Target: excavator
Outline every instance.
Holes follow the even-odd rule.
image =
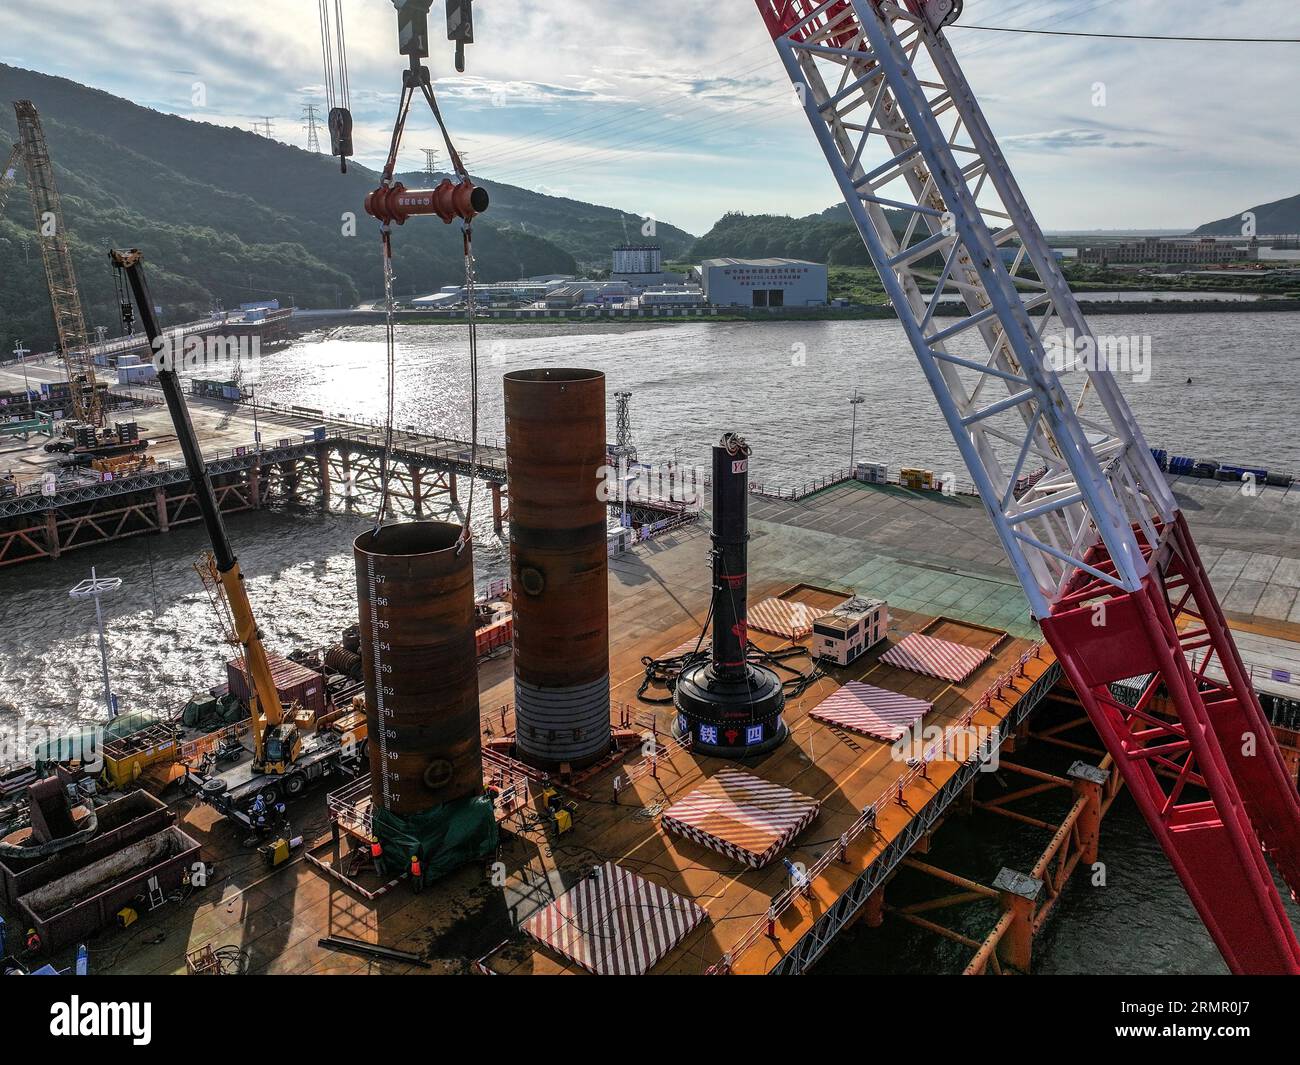
[[[361,763],[366,737],[364,714],[347,713],[330,726],[305,737],[293,718],[293,708],[282,704],[237,558],[231,546],[176,372],[164,359],[157,375],[193,487],[211,549],[215,573],[230,614],[234,636],[241,647],[251,689],[249,704],[253,759],[223,774],[203,777],[200,790],[204,799],[241,822],[249,823],[248,811],[256,804],[264,805],[303,793],[307,785],[335,771],[354,772]],[[109,251],[112,266],[126,282],[138,312],[138,319],[152,347],[157,351],[162,333],[144,271],[141,251]]]

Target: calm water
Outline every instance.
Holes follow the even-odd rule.
[[[849,462],[851,394],[857,388],[868,400],[859,409],[857,458],[957,470],[955,451],[896,322],[884,322],[698,323],[657,326],[502,325],[481,327],[482,437],[502,433],[501,374],[516,368],[565,365],[598,368],[607,374],[613,436],[613,391],[632,390],[634,437],[643,458],[701,462],[723,429],[743,432],[755,447],[754,479],[789,484]],[[206,545],[200,530],[187,529],[73,553],[58,561],[0,571],[0,727],[57,725],[103,717],[92,605],[69,602],[67,591],[96,565],[101,575],[122,577],[125,587],[104,603],[115,690],[126,710],[173,711],[196,692],[222,680],[228,649],[214,639],[215,619],[190,565]],[[1098,318],[1099,332],[1152,336],[1153,370],[1150,381],[1125,387],[1152,444],[1179,453],[1300,471],[1300,444],[1294,431],[1300,314],[1223,313]],[[365,526],[364,515],[265,512],[232,518],[230,527],[267,640],[276,648],[324,644],[355,618],[351,541]],[[378,418],[383,415],[383,349],[379,330],[365,326],[312,337],[263,359],[258,395],[353,417]],[[398,356],[397,423],[468,436],[468,370],[461,327],[406,327]],[[1042,964],[1055,972],[1111,968],[1115,944],[1129,944],[1123,912],[1106,897],[1103,904],[1064,909],[1059,931],[1048,937]],[[1121,817],[1113,845],[1154,870],[1132,887],[1157,905],[1186,916],[1191,910],[1140,823],[1126,837]],[[1173,941],[1134,960],[1133,969],[1204,969],[1208,941],[1193,918],[1174,924]],[[501,572],[505,553],[491,531],[489,496],[484,490],[475,505],[476,559],[481,581]]]
[[[499,436],[502,424],[501,374],[538,365],[591,367],[607,373],[612,437],[614,391],[631,390],[635,439],[643,456],[698,462],[723,430],[740,430],[753,444],[756,480],[790,483],[810,473],[848,465],[852,393],[857,388],[868,400],[858,411],[857,458],[961,470],[955,448],[897,322],[698,323],[640,327],[509,325],[479,327],[483,355],[481,435]],[[1300,360],[1300,314],[1232,312],[1097,317],[1098,333],[1151,337],[1151,374],[1147,382],[1120,379],[1152,446],[1221,461],[1257,461],[1300,472],[1300,440],[1293,429]],[[265,394],[321,409],[378,418],[383,414],[381,332],[358,327],[324,343],[303,344],[265,360],[262,372]],[[397,421],[468,436],[464,330],[456,326],[409,327],[399,356]]]

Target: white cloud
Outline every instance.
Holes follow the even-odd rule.
[[[653,212],[699,232],[727,208],[804,215],[839,199],[753,4],[672,0],[636,5],[618,0],[489,0],[476,7],[476,37],[464,79],[451,70],[451,48],[437,32],[431,66],[453,135],[468,144],[476,173],[526,185],[570,189],[573,195]],[[1300,145],[1284,135],[1300,81],[1295,47],[1109,41],[983,33],[957,24],[950,39],[1040,219],[1049,229],[1100,225],[1154,228],[1188,225],[1297,192]],[[0,10],[0,39],[22,65],[74,79],[175,113],[249,127],[254,117],[271,115],[279,137],[303,145],[299,115],[304,96],[321,101],[324,74],[313,7],[304,0],[6,0]],[[984,0],[967,4],[963,23],[1146,33],[1218,36],[1226,25],[1258,35],[1300,36],[1300,9],[1282,0],[1132,4],[1124,0]],[[396,51],[396,15],[383,0],[343,0],[360,160],[378,167],[385,153],[404,62]],[[419,166],[418,147],[442,143],[426,109],[413,108],[402,165]],[[207,108],[193,108],[190,90],[197,79],[208,89]],[[1106,107],[1091,106],[1097,83],[1106,86]]]

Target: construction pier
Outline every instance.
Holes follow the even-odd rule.
[[[130,393],[147,404],[130,412],[159,441],[150,448],[151,461],[108,478],[86,471],[61,471],[58,455],[44,452],[46,435],[0,441],[0,568],[45,558],[58,558],[69,551],[139,535],[159,533],[200,520],[194,493],[177,444],[168,431],[166,413],[156,395],[140,388]],[[222,513],[237,513],[275,504],[374,510],[381,492],[386,441],[384,429],[301,407],[238,403],[190,396],[189,404]],[[501,535],[508,520],[505,455],[500,443],[483,441],[475,453],[469,442],[411,430],[394,431],[388,492],[392,514],[421,519],[438,500],[459,503],[457,477],[476,478],[489,489],[495,530]],[[668,501],[638,504],[630,508],[637,524],[674,519],[687,509]],[[16,372],[0,369],[0,383]]]
[[[185,800],[175,807],[181,828],[216,866],[215,880],[182,903],[146,916],[149,935],[109,932],[90,942],[102,972],[181,973],[189,955],[224,947],[242,952],[248,972],[641,972],[724,973],[807,972],[846,926],[903,920],[962,943],[968,973],[1030,971],[1036,936],[1070,886],[1074,871],[1106,856],[1105,814],[1119,793],[1118,776],[1032,623],[978,501],[849,482],[796,502],[752,498],[750,603],[786,603],[776,616],[814,615],[854,591],[888,598],[892,614],[887,638],[846,668],[834,668],[785,707],[791,739],[764,757],[740,762],[701,756],[671,738],[671,708],[639,702],[643,656],[662,656],[699,640],[708,610],[708,589],[698,576],[709,538],[702,525],[685,526],[609,559],[611,718],[615,733],[633,737],[614,757],[574,774],[541,774],[498,754],[513,731],[514,676],[509,656],[480,665],[480,707],[485,769],[499,771],[501,840],[495,859],[464,866],[417,895],[403,880],[339,871],[369,826],[357,800],[365,783],[301,799],[292,816],[305,841],[302,854],[274,870],[252,860],[230,825],[209,806]],[[1300,541],[1286,491],[1266,491],[1239,512],[1219,508],[1232,485],[1180,480],[1174,488],[1202,516],[1196,527],[1223,594],[1245,603],[1242,573],[1267,574],[1250,592],[1263,614],[1236,613],[1232,624],[1288,647],[1300,630],[1278,614],[1300,587]],[[726,771],[739,771],[814,801],[817,812],[769,863],[759,868],[664,826],[672,807]],[[545,924],[548,908],[606,877],[630,874],[688,905],[668,936],[652,932],[630,953],[598,958]],[[982,882],[945,869],[929,852],[947,819],[1009,815],[1042,840],[1042,860]],[[827,700],[853,680],[930,703],[920,747],[900,758],[892,744],[816,719]],[[956,684],[880,661],[913,632],[964,645],[985,656],[970,677]],[[988,906],[988,933],[983,939],[946,930],[938,911],[958,905]],[[890,889],[901,870],[940,882],[946,895],[919,903]],[[1025,793],[1062,794],[1060,819],[1020,814],[1015,801]],[[981,799],[976,787],[992,766],[1014,786],[999,799]],[[1274,532],[1248,552],[1240,530],[1251,515]],[[1036,769],[1037,750],[1066,751],[1067,772]],[[330,937],[380,946],[387,957],[336,949]],[[792,641],[750,629],[754,643],[769,649]],[[772,604],[751,612],[751,624],[770,623]],[[1285,750],[1296,733],[1278,729]]]

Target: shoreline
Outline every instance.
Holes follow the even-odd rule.
[[[656,312],[637,311],[504,309],[479,313],[479,320],[493,322],[555,324],[587,323],[620,325],[681,323],[706,321],[726,323],[800,321],[868,321],[898,319],[892,306],[860,306],[846,309],[819,308],[803,311],[786,309],[779,313],[746,311],[738,308],[720,308],[704,312],[691,308],[658,308]],[[1300,299],[1265,299],[1253,300],[1188,300],[1080,301],[1085,315],[1212,313],[1273,313],[1300,312]],[[306,328],[379,323],[385,320],[384,310],[298,310],[293,320]],[[462,313],[398,310],[395,317],[395,325],[463,325],[467,319]],[[965,311],[955,304],[938,309],[935,317],[958,317]]]

